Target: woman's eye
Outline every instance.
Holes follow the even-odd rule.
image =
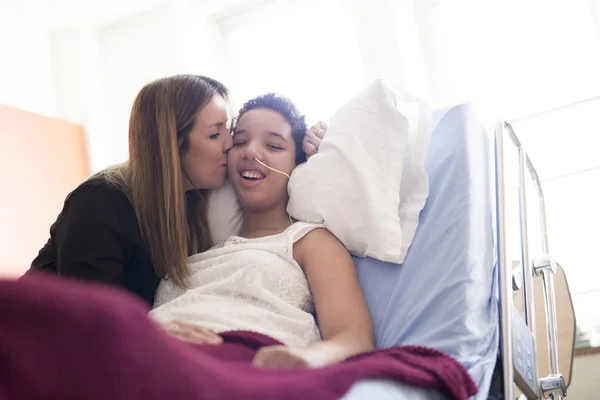
[[[281,146],[269,144],[269,145],[266,146],[268,147],[275,150],[283,150],[283,148]]]
[[[242,146],[246,144],[246,142],[244,141],[237,141],[233,143],[233,146],[236,147]]]
[[[218,138],[220,135],[220,133],[218,132],[216,133],[215,133],[209,136],[209,138],[213,140]]]

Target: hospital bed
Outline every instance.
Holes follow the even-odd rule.
[[[498,122],[491,128],[480,121],[471,105],[460,105],[434,112],[434,125],[426,162],[426,168],[430,183],[430,194],[419,218],[419,226],[403,265],[396,265],[372,259],[354,258],[360,283],[372,316],[378,346],[423,345],[444,351],[466,367],[479,389],[476,400],[497,398],[516,399],[562,398],[567,392],[559,369],[553,282],[554,263],[549,259],[544,214],[543,195],[537,174],[510,125]],[[440,400],[444,397],[436,391],[420,389],[384,380],[359,382],[345,395],[344,400],[372,399]],[[544,298],[535,300],[544,302],[547,315],[550,375],[539,377],[536,368],[535,326],[532,284],[536,273],[544,282]],[[495,369],[502,374],[501,393],[490,393],[490,385]],[[517,312],[513,303],[513,292],[517,288],[524,295],[524,313]],[[520,266],[513,271],[513,260]],[[520,282],[516,276],[526,277]]]

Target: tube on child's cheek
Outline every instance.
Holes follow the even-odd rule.
[[[260,164],[272,171],[276,172],[285,176],[289,179],[290,179],[290,175],[282,171],[276,169],[267,165],[263,162],[259,160],[259,159],[255,157],[254,159]]]

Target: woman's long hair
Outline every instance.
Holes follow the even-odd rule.
[[[182,287],[187,285],[188,272],[186,260],[189,255],[209,249],[211,241],[207,223],[207,192],[199,189],[186,194],[183,184],[182,159],[188,149],[189,134],[199,111],[217,94],[228,100],[228,92],[224,85],[212,79],[196,75],[178,75],[157,80],[145,86],[139,93],[132,108],[129,126],[129,161],[125,164],[109,168],[101,173],[105,179],[121,188],[129,198],[134,208],[142,238],[156,273],[159,277],[173,279],[174,283]]]

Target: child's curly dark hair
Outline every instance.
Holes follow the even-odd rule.
[[[285,97],[276,93],[267,93],[256,97],[246,102],[239,111],[236,124],[246,112],[256,109],[267,109],[275,111],[282,115],[290,125],[292,130],[292,134],[296,148],[296,166],[306,161],[307,157],[302,148],[302,142],[307,130],[305,118],[300,112],[292,101]]]

